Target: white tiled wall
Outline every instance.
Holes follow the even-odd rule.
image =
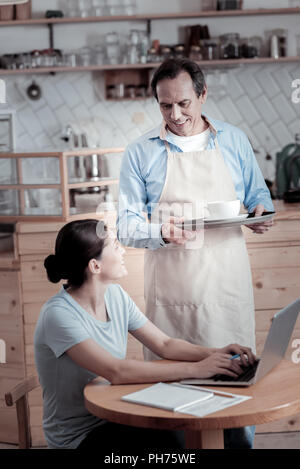
[[[124,146],[160,122],[160,112],[154,99],[142,101],[109,102],[104,99],[104,81],[102,73],[84,73],[59,73],[55,75],[17,76],[6,77],[8,103],[16,112],[16,137],[18,149],[23,151],[63,149],[65,144],[60,138],[62,129],[68,123],[72,124],[76,132],[87,132],[90,144],[104,147]],[[251,65],[227,69],[216,73],[208,72],[207,79],[209,90],[209,97],[204,109],[207,114],[218,119],[225,120],[245,130],[256,152],[259,163],[266,178],[274,179],[275,159],[276,152],[289,143],[294,141],[295,134],[300,132],[300,105],[292,102],[292,81],[300,77],[300,65],[296,63]],[[213,19],[206,19],[212,35],[238,30],[246,36],[256,34],[263,36],[265,30],[280,26],[289,30],[289,55],[295,55],[295,37],[299,32],[299,15],[273,16]],[[79,30],[77,25],[60,26],[55,29],[55,47],[78,47],[91,43],[89,39],[105,33],[105,28],[144,28],[145,24],[110,23],[81,25]],[[37,40],[40,48],[47,47],[48,41],[47,28],[42,26],[32,27],[29,34],[28,29],[18,27],[0,28],[0,53],[11,52],[36,48]],[[202,0],[137,0],[139,13],[194,11],[199,9]],[[163,33],[168,35],[168,42],[177,41],[179,26],[185,24],[204,24],[203,19],[187,20],[174,21],[157,21],[152,23],[152,39],[158,37],[163,41]],[[42,87],[42,98],[37,101],[30,101],[25,93],[27,88],[32,82],[32,78]],[[33,0],[33,16],[41,16],[41,11],[49,8],[49,0]],[[265,0],[263,4],[265,8],[287,7],[290,0]],[[261,8],[261,0],[244,0],[244,8]],[[64,4],[64,0],[52,0],[50,8],[57,8]],[[266,151],[273,157],[272,161],[265,161]]]
[[[32,81],[31,77],[12,77],[6,79],[7,89],[7,101],[16,111],[16,137],[18,149],[22,151],[64,149],[66,144],[60,139],[63,126],[70,123],[77,132],[88,132],[89,144],[103,147],[124,146],[160,122],[161,116],[155,100],[151,98],[144,101],[109,102],[103,98],[103,74],[86,72],[58,74],[54,76],[39,76],[34,79],[42,87],[42,98],[37,101],[31,101],[26,94],[26,89]],[[300,77],[300,66],[296,64],[273,64],[259,66],[253,65],[207,74],[209,96],[204,111],[210,116],[232,123],[245,131],[257,153],[258,160],[266,178],[274,179],[274,164],[276,152],[289,143],[293,142],[295,133],[300,133],[300,104],[293,103],[291,98],[293,80]],[[273,161],[269,162],[265,160],[266,151],[272,155]]]

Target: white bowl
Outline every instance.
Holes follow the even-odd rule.
[[[220,219],[231,218],[237,217],[240,211],[240,201],[238,198],[237,200],[227,201],[216,201],[210,202],[207,204],[207,208],[209,212],[209,217],[212,218],[216,218]]]

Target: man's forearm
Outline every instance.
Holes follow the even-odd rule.
[[[135,218],[126,216],[128,217],[123,216],[122,219],[120,217],[117,223],[117,236],[120,242],[125,246],[153,250],[158,249],[164,246],[166,244],[162,238],[161,229],[161,224],[156,224],[148,223],[145,221],[141,221]]]

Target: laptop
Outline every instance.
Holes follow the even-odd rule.
[[[187,379],[179,381],[182,384],[199,385],[222,386],[238,387],[239,386],[251,386],[260,380],[276,366],[284,357],[292,335],[293,330],[300,310],[300,297],[298,299],[274,315],[268,334],[261,357],[257,360],[253,366],[248,366],[239,376],[235,378],[225,375],[216,375],[208,379]]]

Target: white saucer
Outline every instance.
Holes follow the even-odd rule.
[[[244,213],[246,214],[239,214],[238,216],[230,218],[214,218],[212,217],[204,218],[204,222],[206,223],[213,222],[219,222],[217,221],[224,222],[232,222],[244,219],[248,217],[248,213]]]

